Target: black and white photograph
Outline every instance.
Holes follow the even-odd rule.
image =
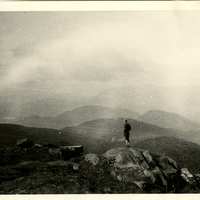
[[[79,4],[78,9],[45,10],[45,6],[37,10],[22,9],[16,10],[3,9],[5,4],[0,4],[1,9],[0,14],[0,195],[67,194],[200,194],[200,10],[198,6],[193,9],[174,9],[173,5],[180,4],[170,4],[172,9],[138,9],[95,9],[81,9]],[[64,8],[68,8],[66,4],[59,3]]]

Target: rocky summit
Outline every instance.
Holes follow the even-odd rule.
[[[141,189],[148,189],[149,186],[155,184],[161,187],[165,190],[170,191],[174,190],[177,191],[184,188],[187,184],[194,185],[196,184],[195,178],[189,171],[185,169],[188,173],[178,167],[176,162],[172,159],[166,156],[159,154],[152,154],[147,150],[128,148],[123,148],[115,148],[110,150],[106,152],[103,156],[109,160],[113,169],[111,173],[120,181],[124,181],[137,184]]]
[[[174,160],[164,155],[156,153],[153,154],[147,150],[121,147],[112,149],[100,155],[91,153],[84,155],[83,149],[83,145],[69,146],[56,146],[52,144],[35,144],[31,141],[32,145],[18,145],[24,143],[30,143],[30,141],[25,139],[22,141],[17,141],[16,147],[12,148],[4,148],[0,150],[0,194],[73,194],[78,193],[83,194],[87,193],[100,194],[111,193],[115,194],[130,193],[178,193],[199,192],[199,175],[192,175],[187,168],[181,169]]]

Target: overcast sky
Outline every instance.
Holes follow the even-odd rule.
[[[106,89],[118,86],[148,84],[161,86],[164,85],[200,85],[200,11],[144,11],[116,12],[111,12],[0,12],[0,74],[1,88],[11,86],[49,91],[78,92],[91,94]]]

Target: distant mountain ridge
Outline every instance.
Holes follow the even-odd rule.
[[[116,108],[112,108],[103,106],[91,105],[87,105],[89,106],[85,106],[79,107],[70,111],[65,112],[60,115],[59,114],[56,118],[56,121],[66,121],[66,124],[70,119],[72,125],[76,125],[84,122],[100,118],[130,118],[135,119],[139,117],[140,115],[139,113],[135,112],[126,109]]]
[[[130,118],[135,119],[139,117],[140,115],[139,113],[119,108],[113,108],[102,106],[93,105],[90,105],[86,106],[82,106],[74,109],[70,111],[63,112],[63,113],[55,117],[42,117],[37,115],[33,115],[28,117],[21,117],[11,121],[11,123],[15,123],[27,126],[36,127],[50,128],[59,129],[63,128],[67,126],[72,126],[80,124],[84,122],[89,121],[96,119],[103,118]]]
[[[32,115],[37,115],[45,117],[47,116],[54,117],[58,115],[63,111],[77,108],[78,107],[86,105],[97,105],[101,106],[114,107],[131,110],[139,113],[143,113],[152,110],[164,110],[170,112],[174,112],[186,117],[195,121],[199,121],[199,117],[200,109],[199,105],[200,99],[200,86],[166,86],[144,85],[128,85],[121,87],[108,88],[100,92],[94,96],[89,96],[77,93],[63,92],[51,92],[19,88],[7,88],[3,90],[0,90],[1,94],[0,101],[0,118],[9,117],[26,117]]]
[[[113,88],[109,88],[103,91],[97,96],[96,96],[95,100],[98,104],[110,106],[114,104],[115,106],[119,107],[133,110],[140,113],[144,113],[150,110],[166,110],[166,111],[178,113],[190,119],[191,117],[200,112],[199,102],[200,102],[200,86],[166,86],[144,85],[128,85],[126,86],[121,86]]]
[[[158,126],[166,128],[179,129],[185,131],[195,130],[199,131],[200,129],[200,124],[196,122],[194,122],[182,116],[175,113],[162,111],[160,110],[151,110],[138,117],[137,120],[142,121],[146,123],[152,124]]]
[[[68,92],[61,92],[57,91],[53,92],[43,90],[39,90],[20,88],[7,88],[5,89],[0,89],[1,96],[0,97],[0,118],[9,117],[26,117],[32,115],[37,115],[45,117],[49,116],[54,117],[60,114],[64,110],[68,110],[73,109],[80,106],[87,105],[91,98],[80,94]]]

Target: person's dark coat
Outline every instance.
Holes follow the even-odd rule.
[[[131,129],[131,127],[129,123],[125,123],[124,126],[124,135],[125,139],[129,141],[129,132]]]

